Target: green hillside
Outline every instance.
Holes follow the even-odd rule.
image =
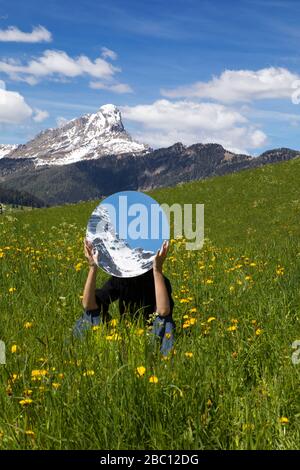
[[[203,203],[205,207],[205,247],[200,251],[186,251],[183,240],[172,241],[165,271],[172,283],[175,303],[174,317],[177,327],[175,351],[166,361],[153,351],[144,323],[120,322],[117,306],[112,309],[113,322],[92,332],[83,343],[72,340],[71,327],[81,313],[80,299],[87,272],[82,247],[87,221],[98,201],[35,210],[0,216],[0,340],[5,341],[7,353],[6,365],[0,365],[0,448],[7,449],[251,449],[300,449],[300,432],[299,365],[292,363],[292,343],[300,338],[300,223],[300,158],[287,162],[152,192],[153,197],[162,203]],[[99,286],[106,276],[99,271],[98,280]]]

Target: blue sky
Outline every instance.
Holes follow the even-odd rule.
[[[125,239],[132,248],[141,247],[145,250],[149,250],[155,252],[161,248],[163,241],[170,238],[170,232],[168,220],[160,205],[151,197],[141,192],[133,191],[123,191],[112,195],[105,199],[100,205],[103,204],[109,212],[111,219],[116,231],[121,239]]]
[[[300,2],[296,0],[257,0],[223,1],[177,0],[168,1],[114,0],[107,1],[83,0],[48,0],[45,6],[38,0],[17,1],[11,2],[0,0],[0,143],[24,143],[40,131],[86,113],[96,112],[102,104],[113,103],[120,107],[126,128],[139,140],[154,146],[166,146],[179,141],[188,144],[199,142],[218,142],[231,150],[246,152],[256,155],[268,148],[284,146],[299,149],[300,103],[300,58],[299,51],[300,29]]]

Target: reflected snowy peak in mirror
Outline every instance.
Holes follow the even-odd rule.
[[[119,277],[132,277],[140,275],[148,271],[152,268],[152,264],[155,253],[154,251],[146,250],[141,247],[136,247],[132,248],[126,240],[120,239],[117,232],[109,212],[105,206],[105,203],[100,203],[92,214],[88,224],[86,236],[88,240],[92,242],[93,246],[98,252],[97,264],[110,274]]]

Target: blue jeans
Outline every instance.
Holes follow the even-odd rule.
[[[169,315],[164,317],[159,315],[155,317],[153,322],[151,332],[154,336],[160,340],[160,349],[161,353],[165,356],[169,354],[172,349],[174,344],[174,340],[175,324],[173,320],[171,315]],[[102,321],[99,310],[98,310],[85,311],[80,319],[76,321],[73,329],[73,333],[76,338],[82,338],[84,335],[84,333],[94,326],[98,326]]]

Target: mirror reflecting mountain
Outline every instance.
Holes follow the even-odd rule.
[[[169,239],[170,232],[169,225],[166,215],[158,203],[152,198],[144,193],[133,191],[124,191],[112,195],[102,201],[93,212],[88,223],[86,235],[87,239],[92,242],[94,251],[97,250],[97,263],[106,273],[119,277],[133,277],[143,274],[151,269],[155,254],[165,240]]]

